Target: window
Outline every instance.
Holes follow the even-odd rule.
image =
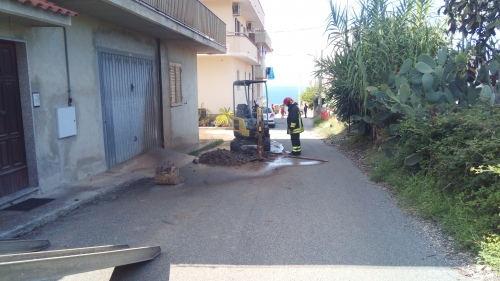
[[[235,33],[237,33],[241,32],[241,23],[237,20],[239,19],[235,18]]]
[[[177,63],[169,63],[170,86],[170,90],[171,106],[177,106],[182,105],[183,97],[182,99],[181,77],[182,69],[181,64]]]

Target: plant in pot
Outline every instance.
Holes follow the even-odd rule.
[[[203,118],[199,120],[199,126],[202,127],[206,127],[207,125],[208,123],[209,125],[209,119],[207,118]]]
[[[230,109],[230,107],[226,108],[221,108],[219,109],[220,115],[218,115],[215,119],[215,125],[219,127],[227,127],[231,125],[232,120],[234,116],[234,114]]]
[[[202,102],[199,109],[198,107],[198,119],[200,122],[204,119],[207,119],[208,118],[208,114],[211,114],[211,111],[204,107],[203,103]],[[206,122],[208,120],[205,120],[205,121]]]

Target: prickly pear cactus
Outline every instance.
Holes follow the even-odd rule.
[[[465,107],[481,102],[493,105],[496,97],[495,92],[500,92],[500,83],[497,83],[500,65],[497,61],[493,60],[486,65],[490,67],[481,66],[477,69],[473,68],[465,54],[440,48],[435,59],[427,54],[421,54],[416,61],[409,58],[404,61],[399,70],[381,75],[382,79],[378,85],[370,86],[366,88],[367,97],[364,102],[365,116],[352,115],[350,119],[354,121],[352,128],[359,130],[351,134],[365,134],[366,126],[383,127],[387,132],[392,132],[390,125],[398,122],[401,117],[423,117],[423,107],[427,104],[445,103]],[[493,90],[489,85],[489,78],[495,81],[497,89]]]

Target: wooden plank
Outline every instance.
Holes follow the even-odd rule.
[[[107,245],[105,246],[79,248],[59,250],[38,252],[32,253],[27,253],[7,255],[0,255],[0,263],[19,261],[24,260],[24,261],[38,259],[66,256],[86,254],[91,253],[95,253],[107,251],[126,249],[130,247],[127,245]]]
[[[50,246],[50,242],[47,240],[11,240],[7,241],[0,241],[0,255],[13,254],[20,253],[33,252],[42,250]]]
[[[2,274],[2,280],[6,281],[15,280],[42,280],[52,278],[59,278],[65,276],[91,271],[114,267],[151,260],[155,258],[161,251],[159,246],[153,247],[143,247],[103,252],[61,257],[39,259],[26,261],[20,261],[0,263],[0,271]]]

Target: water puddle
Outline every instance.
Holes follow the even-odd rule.
[[[302,166],[317,165],[323,163],[320,161],[288,157],[283,154],[284,147],[282,143],[276,141],[272,141],[270,149],[270,153],[279,154],[273,161],[267,163],[267,167],[265,168],[273,169],[286,166]]]

